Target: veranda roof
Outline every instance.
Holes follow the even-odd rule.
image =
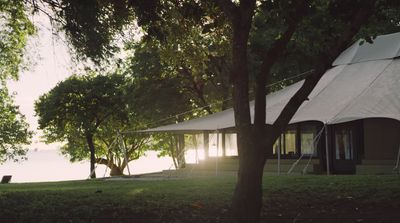
[[[327,71],[323,76],[309,96],[309,100],[304,102],[289,123],[295,123],[305,121],[318,121],[329,124],[374,117],[392,118],[400,121],[400,58],[400,33],[379,36],[375,39],[373,44],[365,43],[361,45],[359,40],[342,53],[333,63],[333,68]],[[168,125],[142,131],[147,132],[178,131],[184,132],[203,131],[213,131],[221,129],[231,128],[235,126],[233,109],[228,109],[221,112],[176,124]],[[266,112],[266,124],[273,124],[285,105],[305,81],[301,81],[266,96],[267,107]],[[254,103],[250,102],[251,114],[254,115]]]

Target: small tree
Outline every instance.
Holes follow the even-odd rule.
[[[110,170],[110,176],[118,176],[122,175],[129,162],[140,158],[146,151],[151,149],[150,138],[148,135],[138,134],[131,132],[127,133],[118,131],[125,129],[134,129],[142,121],[131,109],[129,113],[129,119],[122,123],[118,120],[110,119],[99,128],[97,132],[95,142],[97,150],[96,153],[98,157],[95,163],[106,165]]]
[[[145,1],[128,1],[130,4],[118,4],[114,1],[86,1],[86,5],[77,9],[76,4],[69,0],[63,0],[61,6],[60,17],[73,25],[63,27],[71,36],[71,41],[81,54],[96,59],[100,59],[107,55],[108,50],[113,48],[110,38],[115,31],[123,29],[130,19],[129,12],[133,13],[139,24],[150,36],[164,37],[162,27],[170,9],[175,8],[186,13],[181,19],[195,19],[212,22],[217,20],[217,16],[207,13],[202,16],[194,12],[202,5],[209,3],[222,12],[231,29],[229,33],[231,62],[229,78],[233,86],[233,104],[238,142],[239,165],[238,180],[234,193],[232,204],[233,222],[258,222],[262,205],[262,182],[263,170],[266,160],[272,153],[272,146],[300,106],[304,102],[326,70],[330,68],[333,61],[354,39],[358,34],[362,33],[365,24],[373,25],[390,23],[398,27],[398,15],[399,5],[398,1],[382,0],[317,0],[313,1],[303,0],[294,1],[290,0],[270,1],[240,0],[190,1],[192,0],[166,1],[151,0]],[[273,80],[272,76],[273,67],[278,64],[278,60],[285,55],[293,39],[298,39],[305,44],[316,50],[311,53],[314,60],[309,62],[314,71],[305,80],[301,88],[288,102],[272,126],[266,126],[266,86]],[[280,26],[279,30],[274,29],[262,29],[262,35],[273,41],[266,46],[259,49],[262,57],[253,74],[250,69],[249,42],[251,33],[260,31],[254,23],[254,19],[260,12],[268,16],[261,23],[268,25],[275,21]],[[253,122],[249,105],[251,89],[254,93],[255,105]],[[101,45],[94,48],[91,40],[104,40]],[[86,27],[89,23],[87,19],[95,20],[94,26]],[[372,32],[364,32],[365,36],[370,36]],[[394,10],[397,14],[387,13]],[[86,13],[90,13],[92,17],[88,17]],[[115,20],[114,24],[109,22]],[[194,43],[191,47],[195,48]]]
[[[127,82],[123,76],[117,75],[101,76],[91,73],[81,76],[75,75],[60,83],[47,93],[41,96],[35,104],[35,109],[36,113],[39,117],[39,129],[43,129],[46,142],[50,143],[56,141],[67,142],[62,150],[67,151],[74,157],[78,159],[85,156],[89,151],[90,157],[90,166],[91,178],[96,178],[94,170],[96,161],[95,136],[101,126],[110,119],[122,121],[128,120],[128,115],[126,103],[127,97],[124,86]]]

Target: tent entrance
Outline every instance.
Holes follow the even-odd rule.
[[[334,129],[332,137],[333,145],[331,151],[333,152],[332,157],[333,162],[332,164],[333,168],[333,172],[337,174],[355,174],[356,170],[356,166],[359,154],[361,150],[362,143],[361,138],[362,134],[361,127],[359,122],[352,122],[348,123],[340,124],[334,126]]]

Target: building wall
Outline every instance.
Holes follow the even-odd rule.
[[[375,118],[373,119],[365,119],[363,123],[364,129],[364,155],[363,160],[395,160],[397,156],[398,151],[400,142],[400,122],[392,119]]]

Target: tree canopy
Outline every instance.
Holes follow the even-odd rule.
[[[17,79],[20,71],[25,65],[25,47],[29,36],[34,34],[35,30],[34,26],[27,15],[29,11],[23,0],[0,0],[0,40],[1,38],[0,47],[0,81],[3,81],[8,78],[12,78]]]
[[[0,115],[0,163],[9,160],[19,161],[26,154],[27,148],[23,148],[23,144],[29,144],[33,133],[28,130],[29,127],[24,117],[19,111],[18,106],[15,106],[13,98],[8,91],[6,84],[6,80],[11,79],[18,79],[20,71],[25,68],[27,63],[25,55],[28,36],[34,35],[35,29],[28,17],[29,10],[24,3],[24,1],[0,0]]]
[[[18,107],[14,105],[13,99],[9,96],[7,89],[3,88],[0,88],[0,142],[0,164],[7,160],[11,160],[18,161],[26,155],[27,149],[22,146],[30,143],[30,139],[32,136],[32,132],[28,130],[29,127],[25,120],[25,117],[19,112]]]
[[[79,160],[86,156],[86,154],[90,154],[91,168],[92,177],[95,177],[93,170],[96,163],[94,137],[100,127],[111,120],[117,121],[120,123],[127,123],[129,115],[126,102],[129,97],[124,86],[130,83],[122,76],[115,74],[106,76],[93,74],[89,72],[89,74],[81,76],[74,75],[61,82],[47,93],[41,96],[35,104],[35,111],[39,118],[39,128],[43,130],[47,142],[57,142],[55,141],[67,142],[63,149],[68,152],[73,158]]]
[[[303,0],[295,1],[287,0],[277,1],[267,0],[263,1],[249,0],[232,1],[228,0],[204,1],[181,0],[153,1],[88,1],[86,7],[81,7],[74,1],[62,0],[60,5],[52,8],[59,10],[59,19],[74,24],[73,29],[69,26],[61,26],[70,34],[71,42],[82,54],[95,60],[106,57],[113,45],[110,36],[114,36],[129,28],[128,24],[135,21],[144,31],[144,39],[154,38],[162,43],[157,47],[161,49],[167,44],[166,50],[171,49],[171,53],[166,54],[178,71],[186,67],[193,74],[200,74],[210,67],[202,65],[209,63],[213,53],[213,48],[204,47],[208,40],[215,46],[222,46],[216,41],[227,40],[231,50],[227,53],[222,53],[224,62],[222,65],[227,72],[220,72],[224,78],[229,79],[232,90],[233,104],[238,141],[239,165],[238,180],[232,203],[232,222],[257,222],[260,214],[262,192],[261,181],[265,162],[272,152],[272,145],[287,125],[299,107],[304,102],[319,80],[338,55],[357,38],[362,37],[367,41],[373,41],[373,37],[376,33],[391,32],[399,29],[399,2],[387,0]],[[266,88],[282,72],[294,73],[311,70],[300,89],[290,100],[272,126],[266,126],[265,96],[268,92]],[[208,39],[201,35],[214,25],[221,27],[227,26],[221,34]],[[249,103],[251,98],[255,99],[254,121],[252,121]],[[90,43],[98,41],[95,47]],[[187,30],[187,35],[179,32]],[[90,27],[87,18],[91,18]],[[80,36],[73,36],[78,32]]]

